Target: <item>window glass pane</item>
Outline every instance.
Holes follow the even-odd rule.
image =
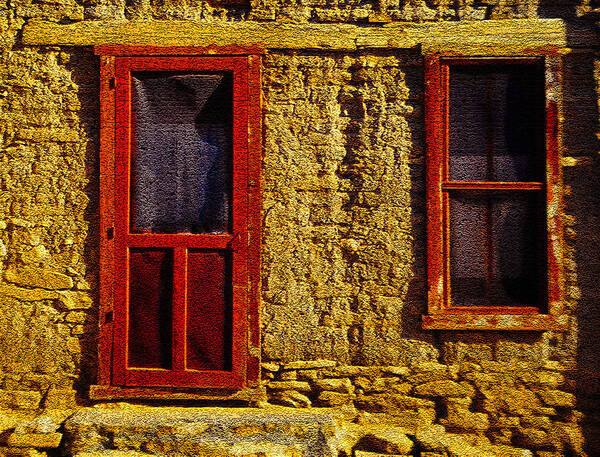
[[[130,367],[148,367],[169,369],[171,364],[172,281],[173,273],[173,264],[172,251],[168,249],[139,249],[131,248],[129,258],[129,352],[128,359]]]
[[[232,77],[228,74],[190,74],[141,72],[132,74],[133,125],[131,228],[133,232],[174,233],[186,232],[195,233],[228,232],[230,223],[232,123]]]
[[[542,181],[544,148],[544,83],[542,67],[536,65],[513,64],[509,65],[450,65],[449,136],[449,174],[451,180],[480,181]]]
[[[227,285],[231,283],[230,274],[230,263],[227,255],[223,252],[190,251],[188,257],[188,291],[187,314],[187,358],[186,365],[188,369],[205,370],[231,370],[231,315],[230,310],[231,298],[230,289]]]
[[[450,253],[451,301],[453,306],[540,306],[544,281],[542,273],[544,269],[541,263],[543,258],[544,234],[540,223],[543,219],[537,193],[511,192],[506,194],[484,193],[466,195],[453,191],[450,200]]]

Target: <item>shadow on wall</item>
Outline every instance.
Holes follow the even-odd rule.
[[[87,390],[91,384],[95,384],[97,374],[98,330],[98,319],[99,289],[98,285],[99,249],[99,137],[100,126],[99,119],[99,59],[88,49],[74,48],[65,67],[71,71],[71,78],[77,86],[77,96],[81,106],[77,114],[87,142],[85,151],[81,151],[85,161],[86,177],[88,181],[85,192],[89,200],[84,216],[88,229],[84,250],[84,255],[86,266],[86,279],[91,288],[88,292],[93,301],[93,305],[87,312],[87,316],[84,324],[84,333],[80,336],[81,355],[77,379],[74,386],[81,400],[87,398]]]
[[[423,70],[421,56],[414,50],[401,51],[370,51],[364,56],[360,54],[350,69],[351,78],[340,101],[342,113],[347,113],[348,121],[343,131],[346,154],[340,166],[340,175],[352,183],[349,200],[344,209],[353,221],[368,219],[364,227],[359,227],[360,223],[354,223],[347,236],[359,239],[365,235],[355,232],[361,228],[368,229],[369,236],[363,238],[362,250],[345,257],[354,282],[366,290],[367,283],[374,285],[373,289],[378,291],[365,299],[360,292],[350,310],[363,321],[348,328],[350,363],[354,365],[405,364],[436,360],[438,352],[433,345],[433,335],[421,329],[421,315],[426,311],[425,206],[425,156],[423,114]],[[387,68],[384,59],[393,62],[394,57],[399,60]],[[377,60],[378,66],[370,66],[369,59]],[[358,269],[363,266],[367,269],[362,275]]]
[[[600,455],[600,346],[598,331],[600,327],[600,290],[597,285],[600,274],[600,179],[600,161],[597,155],[600,148],[598,140],[598,79],[600,75],[597,61],[591,53],[566,56],[564,62],[565,77],[564,92],[564,118],[570,120],[563,125],[564,155],[579,159],[578,166],[564,167],[564,180],[571,192],[565,198],[567,219],[565,225],[567,236],[567,245],[575,249],[571,257],[577,267],[568,264],[566,269],[567,295],[577,305],[578,336],[576,390],[579,410],[585,413],[583,429],[588,455]]]
[[[578,3],[584,3],[584,1],[567,1],[545,0],[540,0],[538,6],[538,14],[540,18],[556,18],[558,17],[566,19],[572,19],[576,17],[576,7]]]
[[[409,154],[410,184],[410,212],[412,247],[412,271],[413,275],[409,283],[402,312],[402,337],[410,339],[418,339],[433,343],[433,333],[423,331],[421,321],[421,316],[427,313],[427,255],[426,226],[427,222],[426,209],[426,149],[424,117],[424,81],[423,66],[413,69],[413,74],[405,74],[406,84],[412,94],[416,94],[409,98],[413,105],[420,108],[420,115],[408,119],[408,126],[412,142],[412,149]]]

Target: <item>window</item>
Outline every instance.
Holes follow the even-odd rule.
[[[560,257],[559,184],[558,108],[559,104],[559,57],[483,58],[445,58],[435,55],[426,59],[427,192],[428,236],[428,315],[423,316],[424,327],[432,329],[491,329],[539,330],[563,326],[556,317],[561,313]]]
[[[230,390],[256,386],[259,373],[258,306],[259,244],[260,93],[259,56],[242,50],[224,56],[214,55],[218,50],[141,48],[104,46],[95,48],[101,59],[101,248],[100,383],[91,390],[91,397],[130,395],[144,396],[180,388]],[[196,55],[205,51],[213,55]]]

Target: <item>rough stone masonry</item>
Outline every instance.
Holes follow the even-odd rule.
[[[240,6],[197,0],[9,0],[0,6],[0,456],[176,456],[351,457],[600,456],[598,403],[600,309],[597,278],[600,273],[600,185],[598,145],[600,63],[595,25],[599,11],[594,1],[432,0],[383,1],[255,0]],[[389,26],[435,26],[406,48],[388,41],[361,47],[358,35],[341,46],[279,46],[285,33],[275,31],[263,60],[262,264],[261,293],[262,383],[267,396],[248,404],[213,402],[91,402],[86,393],[97,377],[98,298],[99,64],[88,38],[127,26],[133,35],[176,22],[205,27],[288,27],[290,43],[296,26],[318,28],[347,37],[358,27],[375,34]],[[424,331],[420,318],[426,311],[426,256],[424,86],[422,43],[462,42],[468,35],[459,24],[516,31],[516,50],[527,46],[528,30],[514,25],[518,19],[558,18],[563,36],[563,219],[565,226],[564,289],[569,331],[526,332]],[[27,27],[42,21],[52,34],[73,26],[63,44],[34,44]],[[492,55],[502,44],[482,46]]]

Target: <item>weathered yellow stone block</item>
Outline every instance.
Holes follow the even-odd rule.
[[[353,394],[344,393],[329,391],[324,391],[319,394],[318,399],[319,403],[330,406],[336,406],[345,404],[353,400],[356,396]]]
[[[378,430],[368,433],[364,440],[369,444],[369,447],[376,451],[383,452],[390,454],[408,454],[412,451],[414,444],[412,440],[407,437],[405,429],[394,427],[384,428],[382,427]]]
[[[86,321],[87,317],[87,313],[80,311],[72,311],[67,314],[65,318],[65,322],[71,323],[82,324]]]
[[[31,267],[26,267],[19,269],[8,269],[4,274],[4,278],[9,282],[28,287],[39,287],[50,290],[65,289],[69,289],[73,287],[73,281],[71,277],[54,271]]]
[[[521,418],[521,426],[528,428],[534,428],[547,430],[551,428],[552,424],[551,419],[545,416],[526,416]]]
[[[148,454],[145,452],[132,451],[114,450],[102,450],[104,451],[88,452],[82,452],[77,454],[77,457],[148,457]]]
[[[549,435],[546,431],[533,428],[521,428],[518,432],[521,441],[524,446],[529,447],[541,447],[550,446],[552,443],[551,437]]]
[[[276,391],[272,396],[273,400],[277,403],[285,406],[298,407],[310,407],[312,403],[310,399],[305,395],[301,393],[293,390]]]
[[[84,292],[68,291],[58,291],[58,300],[61,307],[68,310],[74,310],[87,309],[91,307],[93,303],[92,298],[88,294]]]
[[[79,141],[79,134],[75,131],[63,129],[20,129],[18,132],[18,137],[25,140],[40,142],[54,141],[61,142],[75,142]]]
[[[329,378],[315,381],[315,385],[318,389],[323,390],[339,392],[346,393],[351,393],[354,389],[351,382],[349,378]]]
[[[43,261],[50,258],[51,256],[46,247],[42,245],[38,245],[27,251],[22,252],[20,255],[21,259],[24,263],[31,264],[35,264]]]
[[[7,443],[9,446],[20,447],[50,448],[57,448],[60,444],[62,437],[62,433],[56,433],[42,434],[38,433],[18,434],[14,433],[9,436]]]
[[[449,380],[441,380],[439,381],[434,381],[419,385],[414,388],[414,394],[431,397],[461,397],[469,395],[469,390],[459,383]]]
[[[0,390],[0,407],[22,410],[26,410],[37,409],[41,400],[41,393],[33,391],[3,390]]]
[[[301,361],[291,362],[284,365],[284,370],[299,370],[321,368],[325,368],[334,367],[337,365],[337,361],[329,360],[317,359],[319,360],[305,361]]]
[[[30,416],[17,413],[13,411],[2,411],[0,414],[0,433],[3,433],[9,430],[13,429],[21,422],[25,420],[29,419]]]
[[[306,392],[310,392],[311,388],[309,383],[301,381],[281,381],[279,382],[270,382],[268,385],[269,388],[273,390],[294,390]]]
[[[369,395],[359,396],[357,400],[360,407],[367,410],[380,411],[388,411],[392,412],[397,411],[400,415],[400,411],[413,409],[432,408],[436,405],[434,402],[429,400],[398,394],[375,394]]]
[[[567,407],[571,407],[575,405],[576,399],[574,395],[570,393],[557,390],[549,390],[547,391],[540,391],[539,394],[540,397],[545,404],[550,406]]]
[[[27,301],[52,300],[57,298],[58,294],[54,291],[47,290],[43,289],[27,289],[10,285],[0,285],[0,296],[6,296],[18,299],[18,300]]]
[[[356,450],[354,454],[355,456],[356,457],[411,457],[411,455],[409,454],[395,454],[383,453],[366,451]]]

